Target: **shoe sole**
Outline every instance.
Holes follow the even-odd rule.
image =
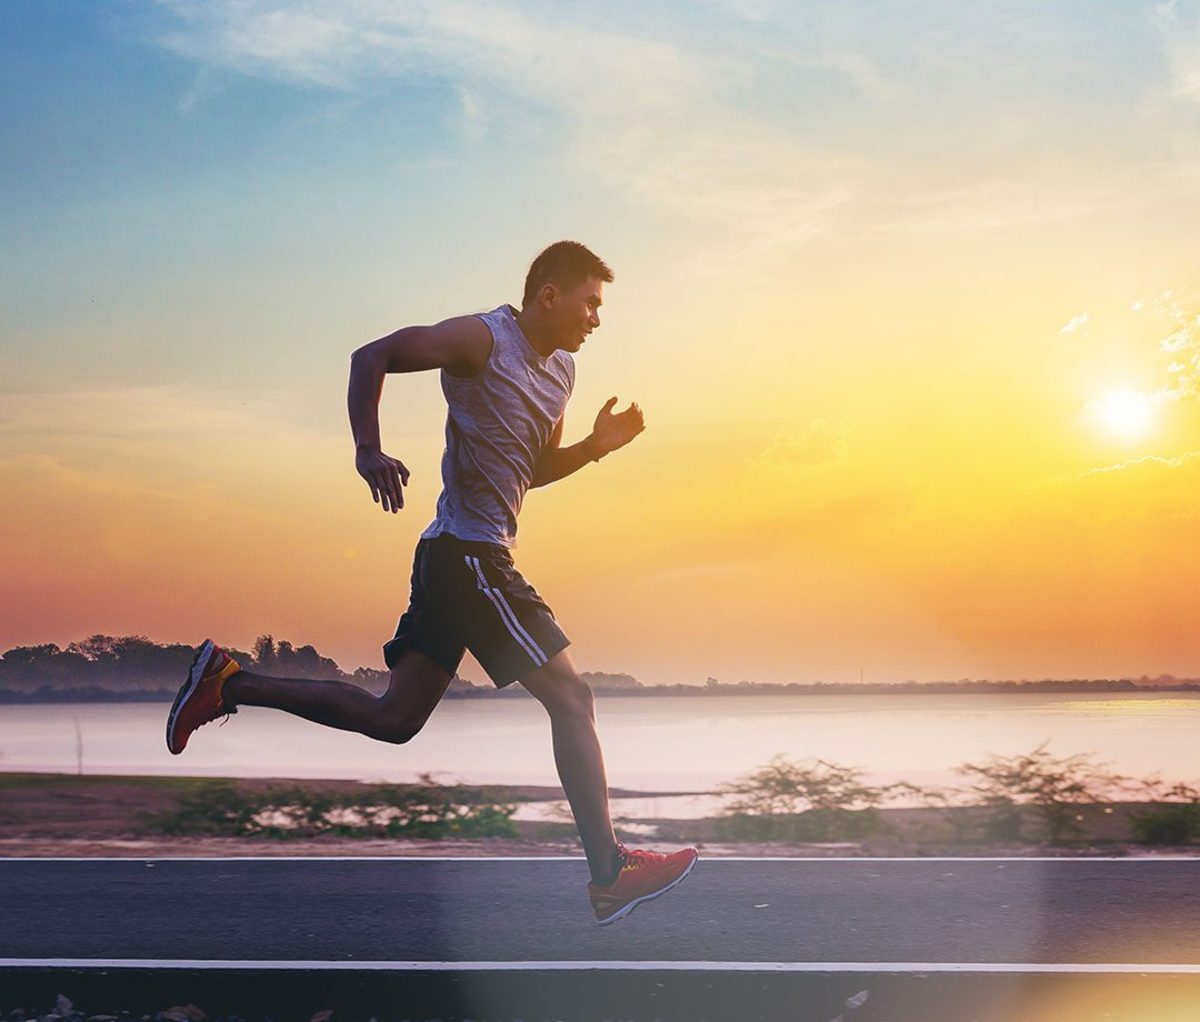
[[[617,912],[603,920],[598,920],[598,925],[603,926],[608,925],[628,915],[638,906],[643,903],[654,899],[664,894],[682,882],[694,868],[700,857],[696,856],[682,873],[667,885],[656,891],[642,896],[630,902]]]
[[[206,640],[198,650],[190,667],[188,680],[181,686],[169,713],[166,731],[166,741],[169,752],[173,755],[179,755],[184,749],[175,750],[173,741],[175,726],[177,722],[180,710],[196,689],[205,672],[202,663],[206,666],[214,647],[212,640]]]

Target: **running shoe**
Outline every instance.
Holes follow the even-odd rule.
[[[618,841],[617,847],[623,864],[615,881],[605,886],[589,883],[589,895],[595,915],[600,925],[607,925],[627,915],[640,904],[657,897],[680,883],[692,870],[698,858],[697,849],[690,847],[666,854],[639,849],[628,849]]]
[[[183,751],[192,733],[198,728],[216,719],[236,712],[236,708],[226,706],[222,689],[227,679],[241,670],[239,663],[210,640],[206,640],[198,650],[191,666],[188,677],[179,690],[169,714],[166,731],[166,739],[169,752],[177,755]]]

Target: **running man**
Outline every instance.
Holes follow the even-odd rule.
[[[173,755],[182,752],[195,729],[244,705],[273,707],[325,725],[396,744],[408,742],[423,728],[469,648],[498,688],[519,681],[549,712],[557,769],[585,850],[591,874],[589,895],[598,922],[607,925],[679,883],[693,869],[698,851],[689,847],[668,855],[625,847],[615,836],[610,818],[606,773],[595,725],[593,695],[568,656],[569,641],[546,603],[516,569],[509,550],[515,545],[517,516],[527,489],[555,482],[631,442],[645,427],[637,404],[614,414],[615,396],[598,413],[590,436],[563,448],[563,415],[575,381],[574,354],[599,325],[604,283],[614,279],[609,267],[582,244],[565,240],[550,246],[534,260],[526,279],[521,310],[505,304],[488,313],[449,319],[434,326],[402,328],[353,352],[348,391],[349,418],[357,449],[356,467],[385,513],[402,509],[409,469],[382,451],[377,413],[385,375],[438,369],[448,408],[442,464],[443,485],[434,520],[421,536],[415,552],[409,605],[383,650],[391,681],[382,698],[346,682],[283,679],[250,674],[211,640],[201,646],[169,714],[166,744]]]

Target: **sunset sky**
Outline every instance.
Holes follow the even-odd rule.
[[[570,634],[581,670],[629,671],[644,682],[767,681],[1200,676],[1200,400],[1200,3],[702,2],[694,3],[338,2],[14,0],[0,11],[0,650],[105,632],[196,644],[206,636],[246,648],[260,632],[315,646],[346,669],[383,666],[380,649],[406,604],[412,548],[437,499],[444,407],[436,374],[388,377],[381,412],[384,448],[413,472],[404,511],[383,514],[356,473],[344,402],[350,351],[393,329],[517,301],[531,257],[558,238],[583,240],[613,267],[600,329],[582,350],[564,442],[580,440],[609,395],[643,406],[648,428],[630,447],[526,499],[516,560]]]

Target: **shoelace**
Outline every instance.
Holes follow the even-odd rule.
[[[640,849],[628,849],[622,844],[617,845],[622,858],[622,870],[626,868],[635,869],[645,865],[649,865],[666,858],[663,854]]]
[[[223,727],[228,721],[230,716],[237,713],[237,708],[229,706],[222,692],[221,697],[221,709],[224,713],[219,726]]]
[[[226,724],[232,714],[237,713],[236,709],[224,712],[219,722],[219,726],[222,727]],[[208,720],[203,721],[196,725],[196,729],[203,727],[217,719],[215,716]]]

